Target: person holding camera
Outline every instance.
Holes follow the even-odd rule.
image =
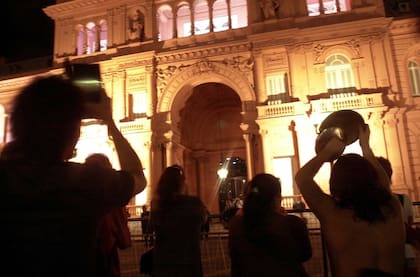
[[[0,219],[2,223],[0,238],[4,253],[1,263],[2,273],[6,276],[69,276],[86,277],[95,275],[95,255],[96,233],[99,222],[103,215],[116,208],[125,206],[131,198],[145,188],[146,182],[141,163],[136,153],[120,132],[112,119],[111,102],[104,90],[100,90],[100,100],[96,103],[85,103],[82,90],[70,81],[58,76],[45,76],[34,79],[14,98],[10,121],[10,125],[13,139],[1,153],[0,166]],[[81,120],[86,117],[100,119],[108,126],[109,133],[113,140],[120,163],[121,171],[106,167],[100,168],[92,165],[67,162],[73,155],[75,147],[80,135]]]
[[[320,221],[322,231],[324,235],[331,264],[333,276],[403,276],[405,231],[400,204],[397,198],[392,195],[389,184],[389,178],[374,154],[369,144],[370,131],[368,124],[364,124],[358,127],[358,137],[363,156],[356,154],[348,154],[342,155],[346,144],[337,136],[331,137],[323,148],[296,173],[295,180],[306,202]],[[316,174],[324,163],[328,163],[335,159],[331,167],[330,185],[330,195],[324,193],[314,179]]]

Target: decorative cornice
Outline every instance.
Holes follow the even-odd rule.
[[[293,45],[293,44],[297,43],[297,40],[291,37],[287,37],[289,38],[273,39],[273,38],[261,41],[257,41],[253,42],[253,47],[257,49],[261,49],[269,47],[279,47],[283,46],[285,47],[289,45]]]
[[[138,67],[149,66],[153,65],[153,60],[149,59],[145,60],[139,59],[135,59],[137,60],[132,60],[124,62],[120,62],[118,65],[118,68],[121,69],[125,69],[134,67]]]
[[[112,0],[75,0],[48,6],[42,10],[51,18],[56,19],[60,17],[69,15],[74,16],[75,13],[79,13],[83,11],[90,10],[94,10],[98,11],[98,7],[101,7],[100,11],[108,13],[110,9],[125,11],[125,5],[140,5],[151,6],[151,0],[144,0],[139,3],[133,0],[122,0],[118,1]]]
[[[240,52],[250,51],[252,47],[250,43],[241,43],[239,44],[225,45],[202,49],[190,49],[187,51],[183,50],[182,52],[163,54],[156,57],[157,64],[161,64],[168,63],[184,61],[188,59],[201,59],[210,57],[237,53]]]
[[[393,35],[397,35],[409,33],[413,32],[418,33],[418,29],[420,28],[420,18],[418,17],[412,17],[414,18],[402,19],[394,19],[391,24],[389,28],[391,34]]]
[[[53,18],[55,18],[60,15],[63,14],[70,12],[79,11],[82,9],[91,8],[96,8],[99,6],[103,6],[107,3],[112,3],[114,6],[116,1],[112,0],[78,0],[74,1],[71,1],[54,5],[44,8],[43,11],[49,16]]]

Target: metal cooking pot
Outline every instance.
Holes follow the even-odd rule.
[[[352,144],[354,142],[358,139],[359,127],[365,125],[364,120],[362,116],[358,113],[352,110],[342,110],[331,113],[320,125],[319,128],[320,132],[318,136],[316,141],[315,148],[317,154],[327,143],[331,138],[331,137],[335,136],[342,140],[346,145]]]

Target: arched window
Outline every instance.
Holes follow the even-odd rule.
[[[194,34],[197,35],[207,33],[210,31],[209,18],[209,13],[208,4],[206,0],[196,0],[194,3]]]
[[[216,32],[225,30],[229,29],[229,22],[227,4],[225,0],[218,0],[214,2],[213,7],[213,31]]]
[[[231,9],[231,13],[232,27],[233,29],[245,27],[248,25],[248,17],[247,0],[231,0],[230,3]]]
[[[343,55],[337,54],[329,56],[326,60],[326,65],[325,70],[326,84],[328,89],[333,89],[344,88],[355,87],[355,85],[352,68],[350,61]]]
[[[158,40],[161,41],[174,38],[173,37],[173,15],[172,8],[168,5],[163,5],[158,8],[157,13],[157,19],[159,31]]]
[[[96,38],[97,32],[95,23],[91,22],[90,21],[87,25],[86,23],[86,35],[87,43],[86,50],[86,54],[94,53],[96,51],[97,47],[97,43]]]
[[[412,95],[415,96],[420,96],[420,68],[419,63],[418,63],[414,61],[409,61],[408,66],[408,70],[410,86]]]
[[[76,28],[77,40],[77,55],[81,55],[85,53],[85,39],[86,37],[84,29],[82,25],[78,25]]]
[[[178,9],[177,14],[177,36],[180,37],[184,37],[191,36],[191,12],[190,7],[188,3],[181,3]]]
[[[100,23],[100,30],[99,39],[100,47],[100,51],[103,51],[107,49],[107,24],[106,20],[102,20]]]

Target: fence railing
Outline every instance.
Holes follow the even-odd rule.
[[[223,221],[221,220],[219,215],[210,215],[210,229],[208,233],[203,234],[201,242],[201,252],[204,276],[207,277],[230,277],[230,258],[228,248],[228,231]],[[129,225],[132,236],[133,243],[132,247],[120,251],[122,277],[141,277],[146,276],[139,273],[139,262],[140,256],[152,246],[152,236],[143,230],[142,225],[143,219],[140,217],[134,217],[129,219]],[[290,213],[302,217],[307,223],[308,228],[313,250],[313,255],[311,259],[304,264],[309,276],[328,276],[327,264],[324,262],[325,250],[323,247],[323,243],[318,220],[308,209],[297,212],[290,211]]]
[[[219,215],[210,215],[210,229],[208,234],[202,236],[201,245],[201,251],[204,277],[230,277],[230,259],[228,247],[228,231],[223,221],[221,220]],[[293,214],[302,218],[307,224],[312,247],[313,254],[310,260],[304,263],[306,270],[311,277],[327,277],[331,276],[327,255],[319,222],[315,215],[309,209],[299,210],[288,209],[289,214]],[[141,277],[146,276],[139,273],[139,262],[140,256],[150,248],[153,234],[149,234],[143,231],[142,226],[143,219],[139,216],[129,218],[129,225],[132,237],[133,243],[132,247],[120,251],[121,267],[122,277]],[[414,202],[413,205],[416,225],[420,226],[420,202]],[[419,269],[420,267],[420,252],[417,255],[417,263]]]

